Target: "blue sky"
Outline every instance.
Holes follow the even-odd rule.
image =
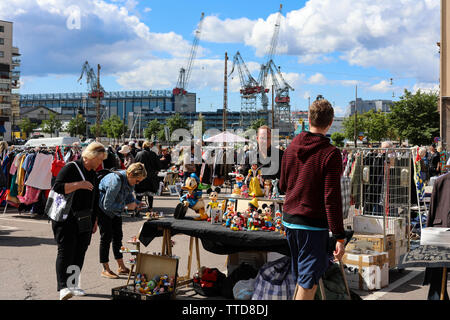
[[[344,115],[347,105],[355,96],[355,86],[358,86],[358,97],[365,99],[398,99],[406,88],[412,92],[418,89],[437,90],[439,81],[439,56],[436,44],[440,37],[440,13],[439,0],[366,0],[252,1],[230,1],[74,0],[1,0],[0,5],[0,19],[14,22],[14,45],[18,46],[22,54],[22,93],[82,92],[87,90],[86,84],[77,82],[83,62],[87,59],[92,66],[102,65],[101,82],[106,91],[161,89],[172,89],[176,84],[180,67],[185,65],[200,16],[203,11],[205,16],[196,59],[187,91],[197,92],[197,108],[200,112],[223,107],[223,82],[224,52],[232,59],[238,49],[255,79],[259,70],[270,42],[279,5],[283,4],[280,32],[274,60],[281,69],[286,80],[296,90],[290,93],[292,110],[307,110],[309,96],[313,100],[320,93],[334,104],[337,115]],[[236,111],[240,110],[239,82],[236,74],[229,78],[229,108]],[[68,28],[67,21],[73,16],[79,24]]]

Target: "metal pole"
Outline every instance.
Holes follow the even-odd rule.
[[[355,107],[354,124],[354,146],[356,149],[357,145],[357,84],[355,87]]]
[[[100,136],[100,70],[101,68],[99,64],[98,65],[97,86],[97,99],[96,118],[96,138],[99,138]]]
[[[226,131],[227,127],[227,63],[228,59],[227,52],[225,52],[225,58],[224,77],[224,95],[223,118],[223,131]]]
[[[276,128],[275,127],[274,109],[274,86],[272,83],[272,129]]]
[[[125,143],[125,117],[126,113],[125,112],[125,98],[123,101],[123,143]]]

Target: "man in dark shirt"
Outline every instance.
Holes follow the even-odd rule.
[[[430,179],[431,177],[439,175],[440,173],[438,170],[438,165],[440,161],[440,156],[437,152],[433,144],[429,148],[428,165],[429,163],[429,175]]]
[[[329,229],[338,240],[336,244],[335,259],[340,260],[344,253],[344,244],[345,234],[343,224],[342,201],[341,197],[340,178],[342,171],[342,158],[339,149],[331,145],[329,140],[325,135],[330,128],[334,117],[334,109],[327,100],[316,100],[311,106],[309,112],[310,131],[305,131],[296,136],[285,152],[282,160],[280,184],[280,189],[286,192],[286,196],[283,208],[283,223],[291,253],[292,267],[297,283],[297,287],[295,299],[302,300],[313,300],[319,281],[330,265],[330,259],[328,251]]]
[[[162,148],[162,153],[159,157],[160,168],[164,170],[166,170],[170,167],[171,163],[171,156],[169,153],[167,148]]]

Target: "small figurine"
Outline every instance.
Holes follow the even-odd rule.
[[[236,176],[236,183],[238,186],[238,187],[242,189],[243,185],[244,185],[243,182],[245,178],[242,174],[238,173]]]
[[[259,215],[260,212],[256,211],[255,210],[252,214],[251,218],[248,219],[248,230],[252,231],[256,231],[261,229],[262,225]]]
[[[262,229],[265,230],[271,231],[275,231],[275,226],[273,222],[272,207],[267,205],[268,204],[263,204],[262,206],[263,210],[263,214],[264,226],[262,226]]]
[[[279,179],[277,178],[271,181],[273,187],[272,192],[272,199],[279,199],[280,197],[278,186]]]
[[[265,180],[264,181],[264,196],[265,198],[269,198],[271,197],[271,193],[272,185],[271,180],[267,179]]]
[[[235,215],[233,218],[232,223],[230,227],[231,230],[236,231],[241,231],[242,229],[242,225],[241,227],[242,222],[241,221],[241,217],[239,215]]]
[[[213,223],[221,223],[221,219],[222,215],[219,208],[220,203],[217,200],[218,197],[218,193],[220,193],[220,188],[216,187],[213,192],[211,188],[207,191],[209,195],[210,202],[207,204],[206,209],[209,216],[210,217],[206,220],[209,222]]]
[[[202,198],[202,191],[198,190],[199,179],[195,173],[193,173],[186,179],[185,184],[181,189],[189,191],[179,199],[185,208],[189,207],[201,216],[195,218],[194,220],[207,220],[208,216],[205,211],[205,205]]]
[[[261,174],[261,170],[259,170],[257,164],[252,164],[251,168],[248,173],[245,183],[248,184],[249,191],[249,195],[252,196],[261,197],[264,195],[262,190],[261,189],[261,185],[263,185],[262,175]]]
[[[244,211],[240,214],[242,224],[242,228],[243,230],[247,230],[247,228],[248,220],[250,216],[250,212],[248,209]]]
[[[247,199],[249,198],[248,187],[248,186],[244,184],[243,186],[242,184],[241,191],[241,196]]]
[[[230,227],[232,222],[232,220],[235,215],[235,200],[233,199],[228,200],[227,211],[224,213],[223,218],[222,220],[226,222],[223,224],[227,227]]]
[[[248,204],[248,207],[250,214],[253,212],[258,210],[259,206],[257,198],[254,195],[253,198]]]
[[[240,197],[241,195],[241,188],[237,185],[239,184],[235,184],[231,195],[233,197]]]
[[[280,234],[283,230],[282,219],[282,215],[280,211],[278,209],[275,214],[275,225],[276,231],[280,232]]]

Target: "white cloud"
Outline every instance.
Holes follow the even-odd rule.
[[[191,45],[190,41],[185,40],[182,36],[173,32],[163,33],[153,33],[147,25],[142,22],[138,16],[131,14],[129,10],[134,10],[138,2],[134,0],[119,0],[109,3],[103,0],[1,0],[0,5],[0,19],[4,19],[14,21],[15,42],[21,50],[24,69],[29,76],[44,76],[52,73],[59,74],[79,73],[85,60],[89,61],[93,65],[100,63],[104,74],[111,74],[128,71],[141,62],[155,59],[157,55],[161,53],[168,57],[187,59]],[[66,21],[70,15],[69,6],[75,6],[80,9],[80,29],[70,30],[66,27]],[[197,50],[200,56],[204,50],[200,46]]]
[[[412,89],[413,94],[414,92],[415,94],[418,90],[422,90],[420,91],[424,92],[431,93],[429,92],[438,93],[438,95],[440,91],[440,87],[439,83],[415,83]]]
[[[398,0],[394,1],[352,0],[308,0],[303,8],[285,13],[282,18],[278,43],[277,54],[297,55],[300,63],[325,63],[335,60],[330,54],[336,54],[338,58],[356,66],[371,67],[388,70],[395,75],[405,77],[414,77],[423,82],[437,81],[438,75],[439,58],[436,43],[440,38],[440,21],[439,0]],[[211,29],[208,35],[208,41],[223,42],[240,41],[255,48],[256,55],[262,56],[266,53],[274,28],[276,12],[264,20],[246,21],[245,28],[228,35],[224,41],[223,31],[239,24],[239,20],[221,20],[214,18],[215,24],[219,27]]]
[[[326,78],[323,74],[319,73],[317,73],[309,77],[308,82],[309,84],[324,85],[327,83],[327,79]]]
[[[146,7],[145,9],[144,7],[144,12],[146,12],[147,13],[152,11],[152,9],[148,7]]]
[[[385,92],[392,91],[394,87],[390,84],[390,82],[386,80],[383,80],[367,88],[368,90],[372,91],[381,92]]]

